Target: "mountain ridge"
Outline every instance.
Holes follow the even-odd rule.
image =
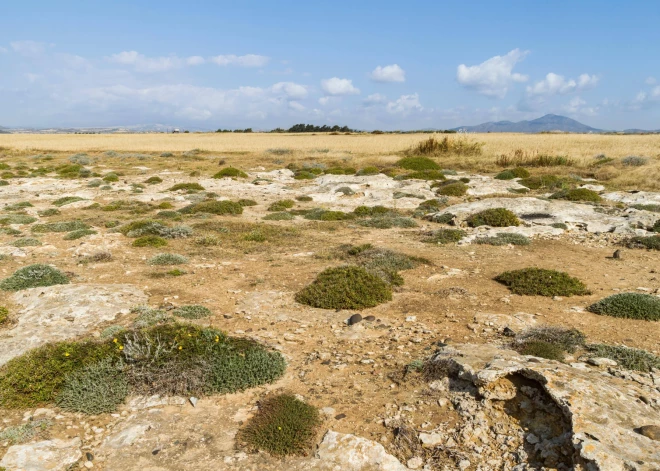
[[[525,120],[517,122],[507,121],[487,122],[472,126],[461,126],[453,129],[456,130],[464,130],[468,132],[510,132],[527,133],[550,132],[554,131],[563,132],[586,133],[601,133],[606,131],[600,129],[594,128],[567,117],[553,114],[547,114],[539,118],[532,120]]]

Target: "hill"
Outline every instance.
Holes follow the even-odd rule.
[[[457,130],[464,130],[470,132],[508,132],[529,133],[548,132],[553,131],[579,133],[599,133],[604,131],[589,126],[567,117],[553,114],[548,114],[544,116],[530,121],[525,120],[517,122],[508,121],[488,122],[473,126],[462,126],[454,129]]]

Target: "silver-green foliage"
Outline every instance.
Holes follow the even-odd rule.
[[[51,425],[51,421],[47,419],[40,420],[32,420],[20,425],[8,427],[0,433],[0,442],[7,441],[12,445],[24,443],[28,441],[47,429]]]
[[[69,279],[61,271],[48,265],[42,264],[34,264],[21,268],[9,277],[0,282],[0,289],[7,291],[18,291],[24,289],[38,287],[43,287],[61,284],[69,284]]]
[[[151,265],[175,265],[184,264],[188,262],[188,258],[184,256],[177,254],[164,253],[160,253],[149,259],[148,263]]]
[[[198,305],[184,305],[173,310],[172,313],[174,316],[183,318],[192,319],[198,319],[208,317],[212,315],[212,313],[209,309],[204,306]]]

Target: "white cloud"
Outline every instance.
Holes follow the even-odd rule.
[[[270,61],[269,57],[260,55],[250,54],[239,56],[231,54],[233,55],[220,55],[209,58],[209,61],[221,66],[235,65],[243,67],[263,67]]]
[[[300,112],[305,110],[306,109],[305,106],[300,103],[296,101],[290,101],[288,104],[289,108],[295,111],[296,111]]]
[[[370,106],[380,104],[386,103],[387,101],[387,97],[381,94],[377,93],[367,96],[367,97],[363,102],[366,106]]]
[[[275,84],[271,87],[271,91],[275,93],[275,94],[284,95],[288,98],[295,100],[302,99],[306,98],[308,94],[308,90],[305,86],[292,82],[280,82]]]
[[[9,43],[13,51],[19,54],[26,56],[36,56],[41,54],[47,50],[48,44],[41,42],[29,40],[23,40],[19,41],[14,41]]]
[[[326,96],[318,99],[318,103],[323,106],[329,105],[327,104],[330,103],[332,99],[332,97],[328,97]]]
[[[200,65],[204,64],[206,62],[204,58],[200,56],[191,56],[186,59],[186,63],[189,65],[193,66]]]
[[[526,57],[529,52],[518,49],[514,49],[504,56],[495,56],[478,65],[473,66],[459,65],[457,71],[457,79],[460,84],[469,89],[472,89],[483,95],[491,97],[502,98],[506,95],[511,85],[514,83],[524,82],[528,80],[528,76],[512,72],[515,65]]]
[[[648,77],[647,79],[646,77],[645,83],[648,85],[652,85],[656,84],[657,81],[655,77]]]
[[[386,108],[389,113],[393,113],[406,115],[414,111],[419,111],[423,110],[423,108],[419,101],[419,97],[417,93],[409,95],[404,95],[400,96],[397,100],[389,102],[386,107]]]
[[[586,90],[595,87],[600,79],[596,75],[582,74],[576,79],[567,79],[563,76],[553,73],[548,73],[544,79],[537,82],[532,86],[527,86],[527,92],[529,96],[549,95],[562,95],[578,91]]]
[[[380,82],[405,82],[405,72],[397,63],[392,65],[388,65],[383,67],[379,66],[375,68],[372,72],[370,76],[373,81]]]
[[[323,90],[327,95],[334,96],[338,96],[358,94],[361,93],[359,89],[353,86],[352,80],[348,79],[342,79],[335,77],[329,79],[325,79],[321,81],[321,86]]]
[[[566,112],[570,114],[579,114],[587,116],[594,116],[598,114],[598,107],[594,107],[584,106],[588,103],[580,97],[576,96],[570,100],[568,104],[563,106],[562,109]]]

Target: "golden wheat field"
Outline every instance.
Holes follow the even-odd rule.
[[[193,133],[183,134],[0,134],[0,147],[5,154],[24,155],[35,153],[54,153],[77,152],[99,153],[108,151],[153,153],[168,152],[184,152],[196,149],[204,155],[241,155],[240,163],[244,165],[264,164],[276,160],[290,161],[303,159],[329,162],[341,160],[356,166],[371,164],[387,165],[408,149],[427,138],[429,134],[367,134],[333,135],[329,134],[217,133]],[[542,167],[535,170],[539,173],[575,174],[600,180],[615,188],[660,190],[660,135],[525,134],[493,133],[464,136],[450,136],[450,139],[463,139],[483,143],[481,154],[466,156],[449,152],[437,158],[443,165],[464,170],[494,172],[501,168],[495,161],[502,155],[514,155],[517,151],[527,155],[565,156],[573,160],[573,165],[560,167]],[[630,155],[647,157],[647,164],[637,167],[624,165],[621,159]],[[612,160],[605,162],[596,162],[595,155],[604,155]]]

